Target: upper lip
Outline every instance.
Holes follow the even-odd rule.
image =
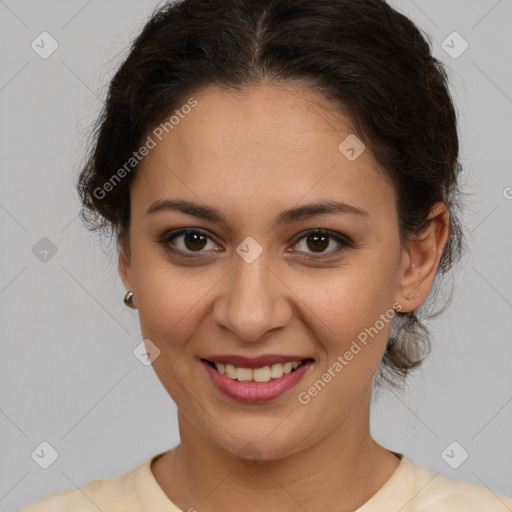
[[[306,359],[312,359],[312,358],[296,355],[287,355],[271,354],[263,355],[253,358],[249,358],[238,355],[223,354],[225,355],[212,355],[201,358],[211,362],[226,364],[232,364],[233,366],[249,368],[258,368],[266,366],[270,366],[277,363],[283,364],[287,362],[302,361]]]

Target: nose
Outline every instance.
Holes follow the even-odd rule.
[[[232,269],[225,278],[224,283],[216,300],[213,312],[214,322],[219,326],[230,331],[235,339],[247,342],[256,342],[262,340],[268,332],[284,327],[290,320],[292,315],[290,303],[287,299],[288,288],[274,270],[264,251],[255,261],[249,263],[235,253]]]

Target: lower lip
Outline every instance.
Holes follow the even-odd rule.
[[[213,383],[221,392],[233,399],[248,403],[264,402],[276,399],[297,385],[311,365],[313,361],[307,361],[300,366],[295,370],[276,379],[272,379],[268,382],[240,381],[229,378],[221,374],[206,361],[201,360]]]

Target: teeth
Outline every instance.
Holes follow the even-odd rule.
[[[253,380],[257,382],[267,382],[271,380],[270,366],[266,366],[262,368],[251,369],[253,370],[251,371]]]
[[[237,378],[237,373],[236,369],[233,365],[229,364],[226,364],[225,367],[225,375],[230,378],[236,380]]]
[[[287,362],[283,364],[277,363],[272,365],[259,368],[250,368],[236,367],[231,364],[214,363],[217,370],[223,375],[234,380],[243,381],[268,382],[272,379],[280,378],[283,374],[287,374],[301,365],[303,361],[295,361],[293,362]]]
[[[272,378],[280,378],[283,374],[283,365],[281,364],[275,364],[270,367],[270,374]]]
[[[236,367],[236,379],[240,381],[248,381],[252,380],[252,369],[248,368],[246,368]]]

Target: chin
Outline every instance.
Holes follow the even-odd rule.
[[[275,461],[283,459],[299,451],[303,448],[297,441],[296,436],[292,435],[284,431],[279,435],[270,434],[270,437],[267,433],[255,432],[253,436],[247,435],[235,439],[231,438],[222,440],[216,440],[219,446],[232,455],[241,459],[243,463],[249,466],[253,465],[259,461]]]

